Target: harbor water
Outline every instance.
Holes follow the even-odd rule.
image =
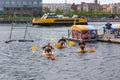
[[[67,32],[70,27],[62,26],[54,27],[56,26],[48,27],[38,27],[36,26],[32,27],[28,27],[28,31],[34,41],[35,42],[21,42],[15,41],[6,44],[5,41],[8,41],[11,27],[11,24],[0,24],[0,80],[120,80],[120,44],[106,43],[99,42],[95,43],[87,43],[88,49],[92,47],[97,51],[93,53],[86,52],[88,53],[83,54],[79,54],[77,51],[78,46],[73,46],[67,45],[67,48],[62,49],[58,49],[54,47],[54,51],[56,59],[56,60],[53,61],[47,58],[42,56],[42,49],[41,47],[45,45],[49,42],[53,45],[59,40],[61,36],[63,36],[67,37]],[[20,29],[14,29],[12,35],[12,39],[15,40],[23,39],[24,37],[25,29],[24,29],[26,25],[24,24],[17,24],[16,27]],[[104,22],[91,22],[88,24],[95,26],[99,31],[99,33],[102,33],[102,25],[106,24]],[[36,51],[34,53],[31,49],[32,45],[33,46],[36,45],[40,48]],[[26,39],[30,39],[29,35],[27,33],[26,38]],[[55,38],[57,40],[50,40],[51,38]]]

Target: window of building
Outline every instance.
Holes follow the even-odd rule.
[[[28,4],[31,5],[32,5],[32,2],[29,1]]]
[[[23,5],[27,5],[27,2],[25,1],[23,1]]]
[[[42,4],[42,1],[39,1],[39,4]]]
[[[16,2],[15,1],[11,1],[11,4],[16,4]]]
[[[21,2],[19,1],[17,1],[16,4],[21,4]]]
[[[10,4],[10,1],[5,1],[5,4]]]
[[[33,4],[36,5],[37,3],[37,1],[33,1]]]

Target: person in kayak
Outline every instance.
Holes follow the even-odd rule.
[[[62,45],[60,46],[66,45],[66,43],[65,45],[66,41],[63,36],[62,38],[61,36],[61,39],[59,39],[58,43]]]
[[[78,44],[80,49],[82,50],[86,50],[86,43],[82,40],[84,39],[80,39],[80,42]]]
[[[53,51],[54,49],[50,44],[49,42],[48,44],[41,48],[43,48],[46,54],[47,53],[52,53],[52,49]]]

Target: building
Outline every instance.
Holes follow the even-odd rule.
[[[110,12],[110,4],[101,4],[102,8],[102,11],[105,12]]]
[[[71,9],[76,10],[77,10],[77,8],[78,4],[77,6],[74,2],[71,6]]]
[[[41,15],[42,7],[42,0],[0,0],[0,11],[8,13],[12,14],[10,13],[23,14],[28,14],[36,16],[37,15]]]
[[[71,4],[63,3],[53,3],[55,4],[51,3],[46,3],[44,4],[43,5],[43,11],[45,8],[49,8],[51,10],[49,11],[55,12],[56,9],[59,9],[65,12],[71,9]]]
[[[84,11],[98,11],[102,10],[102,6],[101,6],[99,2],[98,4],[98,0],[94,0],[94,3],[89,3],[81,2],[81,5],[79,6],[78,7],[79,10]]]
[[[103,12],[111,12],[111,14],[118,13],[116,14],[120,14],[120,3],[114,3],[112,4],[103,4],[101,5],[102,7]]]
[[[110,9],[111,13],[115,13],[120,14],[120,3],[113,3],[115,4],[110,4]]]
[[[120,3],[117,3],[117,13],[120,14]]]

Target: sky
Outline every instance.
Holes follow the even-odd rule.
[[[93,0],[67,0],[67,3],[73,3],[80,4],[81,2],[92,3],[95,1]],[[98,0],[98,3],[100,1],[100,4],[105,4],[114,3],[118,3],[119,2],[120,4],[120,0],[102,0]],[[43,0],[43,3],[65,3],[65,0]]]

